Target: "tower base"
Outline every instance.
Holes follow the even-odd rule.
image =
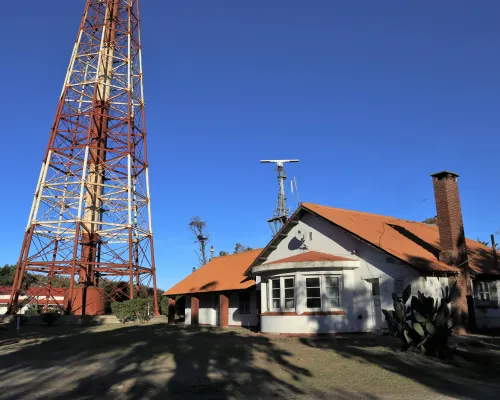
[[[104,289],[91,286],[83,286],[78,285],[73,290],[73,295],[70,304],[71,304],[70,309],[71,314],[76,315],[105,315],[105,297],[106,295]],[[64,300],[64,305],[65,309],[68,309],[69,297],[69,293]]]

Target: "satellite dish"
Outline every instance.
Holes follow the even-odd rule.
[[[306,235],[305,232],[299,229],[299,231],[298,229],[295,235],[295,238],[302,243],[304,243],[306,239]]]

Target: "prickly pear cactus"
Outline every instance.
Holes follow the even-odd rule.
[[[418,348],[424,353],[436,356],[443,356],[448,350],[447,342],[454,325],[448,305],[450,303],[456,288],[456,281],[452,287],[443,289],[441,299],[435,299],[430,296],[426,296],[419,291],[417,296],[412,296],[409,307],[406,304],[410,298],[411,290],[411,285],[407,285],[401,298],[396,293],[392,293],[394,310],[382,310],[388,324],[391,335],[400,337],[403,344],[403,351],[411,347]]]

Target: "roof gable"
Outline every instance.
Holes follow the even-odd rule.
[[[266,260],[268,254],[276,248],[278,243],[286,237],[288,233],[298,222],[306,212],[316,215],[341,228],[366,243],[424,272],[439,272],[458,273],[459,269],[439,261],[439,232],[437,226],[374,214],[330,207],[309,203],[301,203],[301,205],[253,262],[246,272],[250,272],[252,267],[258,265]],[[477,274],[483,274],[500,275],[500,269],[495,267],[491,249],[474,240],[466,239],[469,256],[469,265],[472,271]]]
[[[248,288],[255,285],[255,281],[245,276],[244,273],[249,266],[262,249],[257,249],[236,254],[218,257],[214,258],[168,290],[162,295],[172,295],[213,292],[229,290],[239,290]]]
[[[437,226],[369,213],[340,209],[309,203],[302,203],[303,207],[313,213],[322,217],[374,246],[407,263],[420,270],[451,272],[458,272],[457,268],[439,261],[440,246],[439,241],[439,232]],[[495,268],[491,249],[471,239],[466,239],[469,256],[469,266],[474,273],[481,274],[500,274],[500,270]]]

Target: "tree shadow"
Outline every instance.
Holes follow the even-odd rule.
[[[0,399],[48,397],[55,400],[68,398],[91,399],[97,397],[154,399],[227,398],[239,398],[296,397],[303,393],[300,387],[301,379],[312,375],[308,370],[289,362],[290,353],[275,346],[269,338],[256,334],[206,328],[183,328],[157,324],[153,325],[137,325],[118,328],[105,326],[94,332],[90,328],[78,331],[64,327],[56,328],[53,335],[46,335],[51,329],[39,329],[30,333],[29,337],[36,341],[31,345],[7,346],[0,349],[0,371],[2,375]]]
[[[444,395],[460,398],[469,398],[476,399],[497,398],[500,390],[500,383],[497,378],[500,371],[500,354],[493,352],[487,352],[491,362],[484,363],[485,358],[480,356],[465,358],[458,351],[453,361],[445,362],[424,356],[413,351],[401,352],[399,339],[388,336],[364,336],[352,336],[346,340],[340,340],[333,338],[312,339],[302,338],[301,343],[314,348],[327,349],[332,349],[342,356],[363,363],[373,364],[391,372],[411,379]],[[469,355],[474,354],[466,350]]]
[[[404,236],[426,250],[427,251],[432,254],[439,260],[439,256],[440,250],[436,247],[421,238],[400,225],[392,224],[389,223],[388,225],[400,234]]]

